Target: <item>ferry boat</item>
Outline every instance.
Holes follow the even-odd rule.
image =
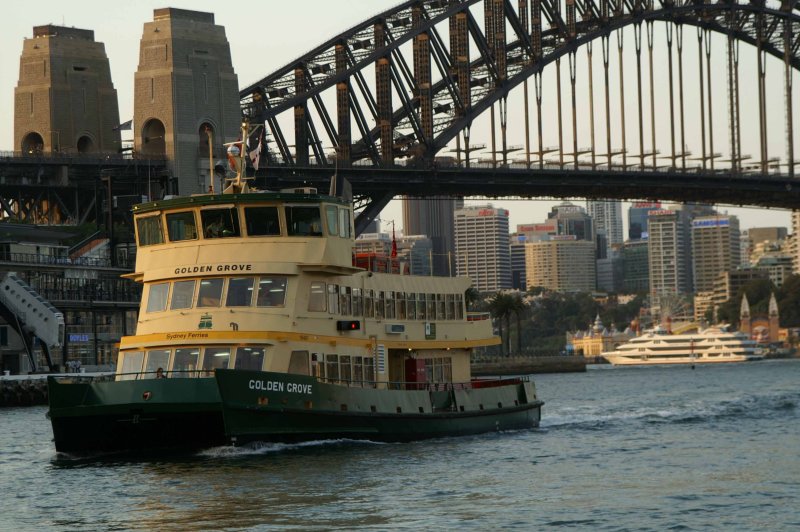
[[[650,330],[609,352],[600,354],[613,365],[694,364],[740,362],[760,359],[764,357],[757,353],[756,342],[743,333],[727,331],[727,326],[715,326],[695,333],[679,334],[670,334],[667,330],[660,327]]]
[[[389,263],[388,273],[355,266],[352,202],[309,189],[272,192],[251,190],[240,174],[223,192],[168,199],[135,206],[133,214],[138,249],[135,271],[127,277],[144,284],[136,334],[121,339],[116,375],[105,379],[49,377],[49,410],[56,450],[70,453],[165,448],[192,449],[260,441],[295,441],[343,438],[398,441],[538,427],[542,403],[530,378],[476,380],[470,374],[470,355],[475,348],[499,344],[487,315],[466,311],[464,294],[471,284],[466,277],[449,278],[405,275],[405,269]]]

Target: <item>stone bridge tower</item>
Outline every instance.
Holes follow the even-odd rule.
[[[120,149],[119,116],[117,94],[112,83],[109,64],[103,43],[95,42],[94,31],[47,25],[33,27],[33,37],[24,40],[20,63],[19,79],[15,92],[14,149],[29,154],[62,152],[71,154],[80,153],[118,153]]]
[[[166,156],[172,180],[162,192],[185,195],[207,191],[210,181],[208,129],[212,132],[213,143],[211,147],[213,160],[224,159],[222,143],[236,140],[239,135],[241,120],[237,77],[233,69],[229,44],[223,27],[215,24],[213,14],[172,8],[154,9],[154,20],[144,24],[138,69],[135,75],[134,100],[134,140],[136,152],[140,155]]]

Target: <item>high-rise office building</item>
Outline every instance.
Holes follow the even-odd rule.
[[[593,221],[595,232],[604,231],[606,236],[605,248],[603,256],[604,258],[609,256],[611,246],[622,244],[624,238],[623,233],[622,202],[618,200],[587,200],[587,210]]]
[[[641,239],[635,240],[632,239],[624,243],[622,252],[623,272],[623,291],[630,293],[645,293],[649,291],[649,260],[648,253],[649,241]]]
[[[415,198],[404,198],[402,202],[403,220],[403,230],[406,235],[424,235],[430,238],[432,246],[432,254],[433,274],[437,276],[449,276],[454,270],[453,266],[454,238],[454,214],[457,204],[457,200],[446,198],[429,199]]]
[[[557,236],[573,236],[578,240],[586,240],[594,242],[595,234],[593,222],[592,218],[583,207],[567,202],[554,206],[548,214],[548,218],[545,224],[554,224]]]
[[[634,202],[628,210],[628,239],[633,240],[646,239],[648,234],[648,227],[647,223],[648,213],[653,210],[659,210],[662,208],[660,202]]]
[[[595,290],[597,283],[595,265],[595,249],[593,241],[579,240],[572,235],[551,237],[552,239],[529,242],[525,244],[526,261],[526,280],[527,288],[540,287],[562,292],[590,292]]]
[[[800,210],[794,210],[792,213],[792,234],[789,252],[792,257],[793,273],[800,274]]]
[[[721,272],[735,269],[740,263],[740,245],[739,222],[737,216],[723,215],[718,214],[711,216],[703,216],[693,219],[691,224],[694,290],[698,292],[707,292],[713,290],[715,281]]]
[[[690,244],[687,240],[689,221],[685,212],[681,209],[662,209],[649,212],[648,220],[648,251],[650,292],[654,299],[664,295],[688,294],[692,292],[692,280]]]
[[[134,79],[134,142],[137,153],[167,158],[172,178],[165,192],[185,195],[206,192],[211,184],[211,159],[226,159],[223,144],[240,138],[241,116],[238,81],[232,65],[230,49],[224,27],[214,24],[214,14],[173,8],[154,9],[154,21],[145,23],[140,45],[139,64]],[[214,187],[220,192],[221,183],[217,180]],[[209,131],[213,142],[209,150]]]
[[[29,153],[117,153],[121,150],[117,93],[112,83],[109,63],[103,43],[96,42],[92,30],[47,25],[33,28],[33,38],[24,40],[20,63],[19,78],[15,93],[14,130],[14,149]]]
[[[515,233],[510,236],[510,253],[512,284],[512,288],[519,290],[526,290],[526,273],[525,250],[525,245],[529,238],[525,234]]]
[[[457,271],[458,275],[466,275],[470,277],[475,288],[482,292],[489,292],[512,288],[510,257],[508,211],[501,208],[493,208],[491,204],[482,206],[466,207],[455,211],[455,242]]]

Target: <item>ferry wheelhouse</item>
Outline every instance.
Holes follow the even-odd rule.
[[[353,219],[351,203],[307,189],[273,192],[253,192],[244,185],[230,185],[225,193],[167,199],[135,206],[134,216],[138,248],[135,272],[128,277],[144,285],[136,335],[122,338],[116,374],[111,380],[76,381],[68,378],[49,378],[50,414],[57,450],[70,452],[168,447],[193,448],[253,441],[290,441],[344,437],[394,441],[538,426],[541,403],[529,378],[481,381],[470,378],[470,353],[476,348],[499,343],[486,316],[466,312],[464,296],[469,279],[404,275],[405,268],[392,266],[387,274],[359,267],[353,252]]]

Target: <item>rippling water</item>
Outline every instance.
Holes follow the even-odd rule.
[[[800,361],[790,360],[696,367],[594,368],[584,374],[539,375],[536,379],[539,395],[546,401],[541,429],[403,444],[384,444],[344,441],[265,446],[249,449],[216,448],[192,456],[74,460],[55,454],[44,407],[0,410],[0,529],[28,530],[231,529],[427,529],[744,530],[785,530],[800,527]]]

